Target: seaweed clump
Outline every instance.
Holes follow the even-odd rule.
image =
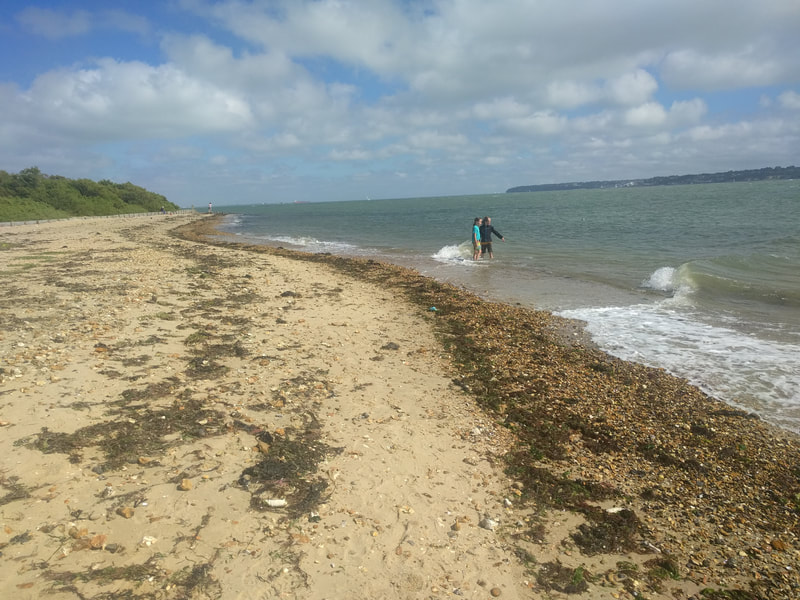
[[[168,407],[161,409],[127,407],[120,411],[122,417],[81,428],[72,433],[54,432],[45,427],[31,439],[24,440],[30,446],[46,454],[54,453],[67,454],[71,463],[79,463],[82,459],[82,450],[88,447],[98,447],[105,456],[104,469],[117,469],[127,463],[136,462],[140,456],[162,454],[170,445],[224,433],[222,413],[204,407],[199,400],[190,399],[185,401],[178,400]],[[165,436],[178,433],[178,438],[167,442]]]
[[[273,433],[264,431],[256,435],[258,447],[264,455],[258,463],[243,470],[237,482],[251,493],[251,507],[258,511],[281,510],[294,517],[310,511],[324,500],[328,485],[328,481],[318,475],[318,465],[330,454],[342,451],[328,446],[321,441],[319,427],[311,425],[301,429],[279,430]]]

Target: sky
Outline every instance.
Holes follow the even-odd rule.
[[[800,165],[800,0],[127,0],[3,1],[0,13],[0,169],[12,173],[34,166],[46,174],[139,184],[181,206],[418,197],[502,192],[513,186],[577,181],[626,179],[780,166]]]

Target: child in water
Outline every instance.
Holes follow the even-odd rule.
[[[480,258],[481,250],[481,238],[480,227],[482,220],[477,217],[474,220],[472,237],[473,249],[473,260],[477,260]]]

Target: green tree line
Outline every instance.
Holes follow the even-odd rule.
[[[87,179],[69,179],[61,176],[44,174],[36,167],[29,167],[15,174],[0,170],[0,222],[45,219],[54,219],[78,216],[99,216],[136,213],[179,210],[178,206],[168,201],[165,197],[128,182],[120,184],[105,180],[97,182]]]

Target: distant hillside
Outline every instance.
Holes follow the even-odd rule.
[[[97,182],[87,179],[68,179],[61,176],[44,174],[35,166],[13,174],[0,170],[0,222],[63,218],[77,216],[99,216],[136,213],[179,210],[178,206],[170,202],[162,195],[154,193],[131,183],[118,184],[107,180]]]
[[[593,189],[694,184],[755,181],[789,179],[800,179],[800,168],[793,166],[737,171],[731,171],[708,174],[679,175],[637,179],[610,181],[596,181],[531,185],[508,188],[507,193],[583,189]]]

